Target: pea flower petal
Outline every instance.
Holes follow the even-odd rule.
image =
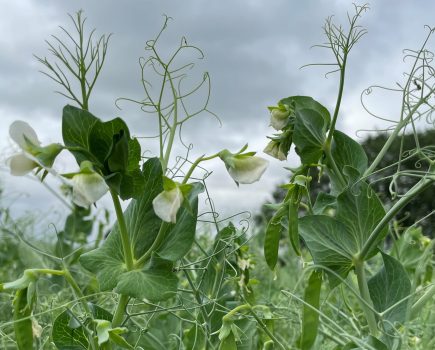
[[[267,168],[269,162],[261,157],[253,156],[238,156],[236,155],[233,160],[233,166],[229,167],[228,171],[230,175],[236,183],[246,184],[250,184],[260,180],[261,177]]]
[[[37,167],[38,167],[38,164],[23,153],[19,153],[12,156],[7,160],[7,164],[9,167],[12,175],[17,176],[23,176],[27,174]]]
[[[75,175],[71,179],[73,190],[72,199],[75,204],[82,207],[87,207],[101,198],[109,189],[105,181],[102,176],[97,173],[79,173]]]
[[[10,136],[24,151],[29,149],[28,141],[37,146],[39,146],[40,142],[34,129],[26,122],[19,120],[13,122],[10,126],[9,131]]]
[[[154,211],[159,218],[166,222],[176,223],[176,216],[179,209],[183,201],[183,194],[178,186],[168,191],[163,191],[155,197],[152,203],[153,205]]]

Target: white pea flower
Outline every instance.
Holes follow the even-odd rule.
[[[73,190],[72,195],[72,201],[77,205],[83,207],[87,207],[99,200],[109,189],[103,177],[94,171],[90,162],[84,161],[81,165],[81,171],[78,173],[72,176],[71,182]]]
[[[270,124],[274,129],[278,131],[281,130],[287,125],[290,112],[288,108],[285,108],[288,106],[282,105],[284,106],[272,107],[271,109],[271,113]]]
[[[166,222],[176,223],[176,216],[179,209],[183,201],[183,194],[179,186],[175,185],[175,187],[169,190],[165,190],[156,196],[152,202],[154,211],[159,218]]]
[[[51,167],[56,157],[63,148],[60,144],[51,144],[42,148],[35,131],[28,123],[19,120],[14,122],[10,125],[9,132],[10,136],[17,144],[21,148],[22,152],[14,155],[7,159],[7,163],[10,168],[12,175],[19,176],[25,175],[34,169],[42,166],[47,167]]]
[[[40,142],[33,128],[26,122],[18,120],[12,123],[9,128],[9,135],[23,151],[22,153],[18,153],[10,157],[7,161],[7,163],[10,168],[12,175],[19,176],[25,175],[34,169],[38,167],[38,163],[33,160],[32,153],[32,148],[40,146]]]
[[[285,154],[282,150],[281,144],[278,142],[274,140],[273,140],[271,141],[270,141],[263,151],[265,153],[281,161],[283,161],[287,159],[286,155]]]
[[[230,175],[237,184],[250,184],[255,182],[259,180],[267,168],[269,162],[267,160],[257,156],[254,156],[255,152],[241,153],[245,148],[237,154],[233,154],[227,150],[221,151],[219,156],[224,162]]]
[[[38,167],[38,163],[37,163],[24,153],[19,153],[14,155],[7,159],[7,165],[9,166],[11,174],[15,176],[23,176],[27,174],[33,170],[34,169]]]

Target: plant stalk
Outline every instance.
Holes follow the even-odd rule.
[[[364,261],[357,259],[354,262],[355,270],[355,274],[356,274],[361,298],[365,301],[361,303],[361,305],[363,310],[369,327],[370,333],[372,336],[376,337],[378,332],[376,319],[373,310],[373,305],[368,288],[365,272],[364,265]]]

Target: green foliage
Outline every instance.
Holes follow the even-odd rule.
[[[208,74],[192,91],[182,91],[180,82],[193,64],[178,63],[178,53],[190,50],[203,54],[183,39],[166,62],[160,57],[158,44],[169,19],[154,40],[147,41],[146,49],[152,56],[140,60],[145,100],[133,102],[158,120],[158,154],[143,161],[141,145],[120,117],[104,122],[89,112],[89,98],[105,58],[108,40],[103,36],[97,43],[83,37],[84,21],[80,11],[74,21],[78,39],[66,32],[73,43],[71,49],[55,36],[59,50],[49,43],[52,52],[62,65],[53,65],[46,59],[39,59],[49,71],[48,75],[65,89],[63,94],[80,107],[66,105],[61,116],[64,146],[56,144],[38,148],[35,162],[41,182],[50,174],[56,157],[63,148],[75,157],[81,171],[61,175],[74,204],[60,197],[70,210],[55,243],[37,235],[29,240],[5,209],[0,208],[2,243],[0,250],[0,348],[113,349],[175,350],[180,349],[260,350],[297,348],[304,349],[429,349],[434,347],[434,310],[433,255],[434,241],[424,236],[415,217],[405,228],[396,220],[401,210],[421,196],[431,192],[435,171],[433,140],[420,144],[418,134],[414,133],[415,150],[409,151],[404,131],[417,119],[434,110],[427,101],[435,92],[430,60],[418,55],[426,50],[422,47],[415,57],[416,62],[403,89],[403,111],[390,136],[373,153],[336,128],[344,86],[348,56],[353,45],[367,32],[356,23],[367,7],[355,6],[355,16],[350,16],[347,30],[328,19],[324,27],[327,43],[321,46],[332,50],[340,76],[337,103],[332,113],[310,96],[292,96],[279,100],[276,107],[270,107],[271,125],[278,133],[272,137],[264,152],[284,161],[293,147],[301,165],[291,170],[290,180],[274,194],[277,204],[268,205],[268,224],[250,231],[218,218],[207,188],[207,172],[202,178],[197,175],[199,163],[219,157],[237,184],[257,181],[268,163],[244,147],[236,154],[225,149],[210,156],[202,155],[195,161],[179,156],[172,165],[174,144],[182,125],[201,112],[207,112],[208,97],[200,111],[189,112],[184,98],[209,85]],[[105,235],[108,216],[96,226],[98,214],[90,206],[109,191],[117,217],[109,233]],[[162,82],[155,97],[145,73],[150,66]],[[63,65],[77,80],[79,91],[73,91],[66,75],[58,72]],[[198,203],[204,192],[211,212],[200,213]],[[382,176],[391,176],[389,199],[385,195],[386,183]],[[418,87],[426,92],[418,97],[412,84],[427,79]],[[394,157],[389,157],[396,140],[400,140],[400,146]],[[130,200],[124,211],[119,199]],[[426,205],[424,215],[430,215],[431,207]],[[62,52],[68,52],[72,61],[66,59]],[[409,160],[418,165],[407,168]],[[90,70],[89,59],[96,65]],[[10,290],[15,290],[12,304]],[[12,312],[12,321],[6,318]]]

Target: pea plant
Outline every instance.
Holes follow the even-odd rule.
[[[243,248],[247,231],[218,219],[206,185],[206,178],[210,175],[200,164],[216,158],[220,159],[237,185],[258,182],[269,162],[247,150],[247,144],[234,153],[224,149],[212,155],[201,155],[196,160],[190,161],[191,145],[185,146],[186,154],[175,157],[173,153],[178,139],[181,146],[186,145],[181,138],[181,128],[188,121],[205,113],[213,114],[207,107],[210,95],[210,78],[206,72],[196,86],[186,88],[184,80],[193,63],[185,63],[184,55],[196,54],[203,59],[203,52],[183,39],[168,58],[160,52],[159,43],[168,23],[168,17],[155,39],[146,42],[145,52],[149,55],[139,60],[144,99],[121,98],[117,103],[129,102],[139,106],[149,119],[154,117],[158,153],[154,156],[142,151],[138,136],[134,137],[125,121],[119,117],[105,121],[92,114],[91,97],[107,56],[110,35],[94,39],[94,31],[87,33],[82,11],[72,18],[73,32],[61,27],[64,37],[54,36],[48,44],[52,59],[36,57],[45,69],[43,73],[60,86],[58,92],[70,101],[62,110],[62,143],[42,145],[33,127],[23,121],[15,121],[10,127],[10,136],[20,150],[8,160],[12,175],[20,176],[32,173],[43,182],[50,175],[61,181],[72,209],[64,227],[71,237],[83,231],[87,231],[86,246],[71,245],[69,250],[41,251],[45,262],[27,269],[15,281],[0,283],[0,292],[13,293],[13,320],[1,325],[2,348],[27,350],[34,348],[81,349],[154,349],[174,346],[188,348],[218,348],[220,342],[218,331],[222,324],[222,317],[239,297],[235,290],[248,290],[249,251]],[[107,193],[111,196],[117,219],[107,236],[100,229],[96,243],[88,242],[93,226],[89,219],[93,204]],[[70,152],[78,165],[71,172],[59,173],[55,167],[55,160],[61,152]],[[189,98],[204,89],[207,97],[202,107],[193,110],[189,105]],[[197,221],[205,222],[204,229],[216,237],[212,242],[197,233]],[[204,192],[212,214],[198,212],[198,202]],[[47,285],[63,285],[58,298],[42,289]],[[160,84],[156,90],[150,82],[151,76]],[[261,328],[267,329],[263,321],[256,315]],[[124,211],[121,201],[130,202]],[[236,330],[247,325],[232,326]],[[19,230],[11,225],[8,230]]]
[[[276,269],[283,241],[290,242],[286,254],[298,255],[304,262],[303,274],[307,276],[299,281],[305,285],[303,296],[299,296],[297,289],[281,291],[289,301],[302,303],[301,327],[292,344],[296,349],[383,349],[434,348],[433,331],[416,333],[409,331],[418,318],[433,330],[433,312],[424,312],[435,293],[431,273],[434,242],[422,235],[417,222],[410,227],[402,228],[396,216],[409,203],[425,191],[432,191],[435,178],[434,146],[420,147],[416,126],[425,121],[433,128],[434,97],[435,93],[433,55],[426,47],[433,32],[431,28],[420,49],[405,51],[405,62],[411,61],[411,68],[405,75],[405,81],[389,91],[401,94],[401,109],[397,120],[387,120],[392,126],[387,140],[371,164],[361,145],[336,128],[343,96],[347,66],[353,46],[368,32],[357,23],[368,6],[355,6],[355,14],[348,17],[348,27],[336,25],[330,17],[324,27],[326,42],[318,46],[332,51],[334,63],[324,64],[333,69],[326,74],[339,74],[337,101],[332,113],[315,99],[305,96],[293,96],[280,99],[277,106],[269,107],[271,114],[270,124],[278,133],[272,136],[264,151],[273,157],[285,161],[293,144],[301,165],[292,169],[289,183],[282,186],[286,193],[283,202],[272,206],[274,214],[267,226],[264,244],[264,255],[270,269]],[[384,205],[370,184],[384,178],[378,166],[394,142],[400,142],[409,131],[415,135],[415,148],[411,150],[402,149],[389,167],[397,169],[392,176],[389,189],[391,200],[388,206]],[[327,178],[330,184],[328,190],[319,192],[316,198],[312,198],[313,177],[319,173],[318,178]],[[406,177],[415,184],[405,193],[400,193],[396,184]],[[411,159],[415,161],[415,170],[401,170],[401,163]],[[375,90],[376,86],[363,92],[362,99]]]
[[[434,145],[421,146],[417,132],[424,122],[433,127],[435,80],[432,53],[427,49],[432,29],[418,50],[405,50],[405,62],[412,62],[403,82],[386,90],[402,95],[399,118],[383,121],[391,123],[385,144],[370,162],[363,147],[337,128],[351,50],[367,32],[358,22],[368,6],[356,6],[345,27],[328,18],[324,26],[325,43],[317,46],[332,51],[334,63],[308,64],[333,67],[326,75],[337,74],[339,78],[337,98],[333,112],[311,97],[296,95],[280,99],[276,106],[269,107],[270,125],[275,131],[263,152],[285,162],[293,147],[301,165],[289,168],[290,180],[282,186],[283,202],[267,205],[273,214],[261,236],[261,228],[249,231],[244,217],[219,218],[206,182],[211,174],[204,166],[205,161],[220,160],[237,186],[259,181],[269,163],[244,146],[235,151],[216,149],[214,154],[199,153],[197,158],[192,157],[193,145],[184,141],[182,127],[196,118],[215,115],[209,108],[211,81],[206,72],[194,84],[195,58],[204,59],[203,51],[182,37],[171,53],[161,49],[170,18],[166,17],[159,33],[145,44],[145,57],[139,58],[139,88],[143,98],[123,97],[114,102],[119,108],[127,103],[143,115],[149,134],[137,135],[127,126],[128,115],[107,120],[94,115],[92,99],[109,52],[111,35],[96,36],[95,31],[87,31],[82,11],[71,17],[73,30],[63,28],[47,42],[50,58],[36,56],[46,76],[58,86],[57,92],[69,102],[62,110],[62,142],[44,145],[28,122],[16,121],[10,125],[9,133],[18,150],[7,160],[12,176],[32,176],[48,188],[48,177],[61,183],[61,192],[55,195],[66,207],[64,228],[49,227],[56,232],[56,242],[34,243],[24,226],[0,206],[0,234],[6,234],[0,250],[0,258],[7,270],[0,273],[0,348],[5,349],[58,349],[73,350],[120,349],[173,350],[327,349],[340,350],[431,349],[435,347],[433,262],[434,240],[424,236],[418,224],[433,212],[404,228],[399,214],[424,192],[432,191],[435,178]],[[60,172],[55,161],[61,153],[69,153],[74,161],[69,172]],[[99,202],[104,195],[111,199],[116,220],[112,225],[108,211],[99,212]],[[387,179],[391,182],[382,197],[374,190],[373,183]],[[396,142],[401,150],[387,167],[381,167]],[[373,86],[361,93],[362,104],[372,116],[363,98],[381,87]],[[403,139],[411,134],[416,147],[406,150]],[[19,248],[29,257],[20,259]],[[403,166],[414,161],[414,170]],[[319,188],[316,180],[329,185]],[[400,185],[405,181],[408,186],[405,192]],[[205,98],[198,108],[198,96]]]

